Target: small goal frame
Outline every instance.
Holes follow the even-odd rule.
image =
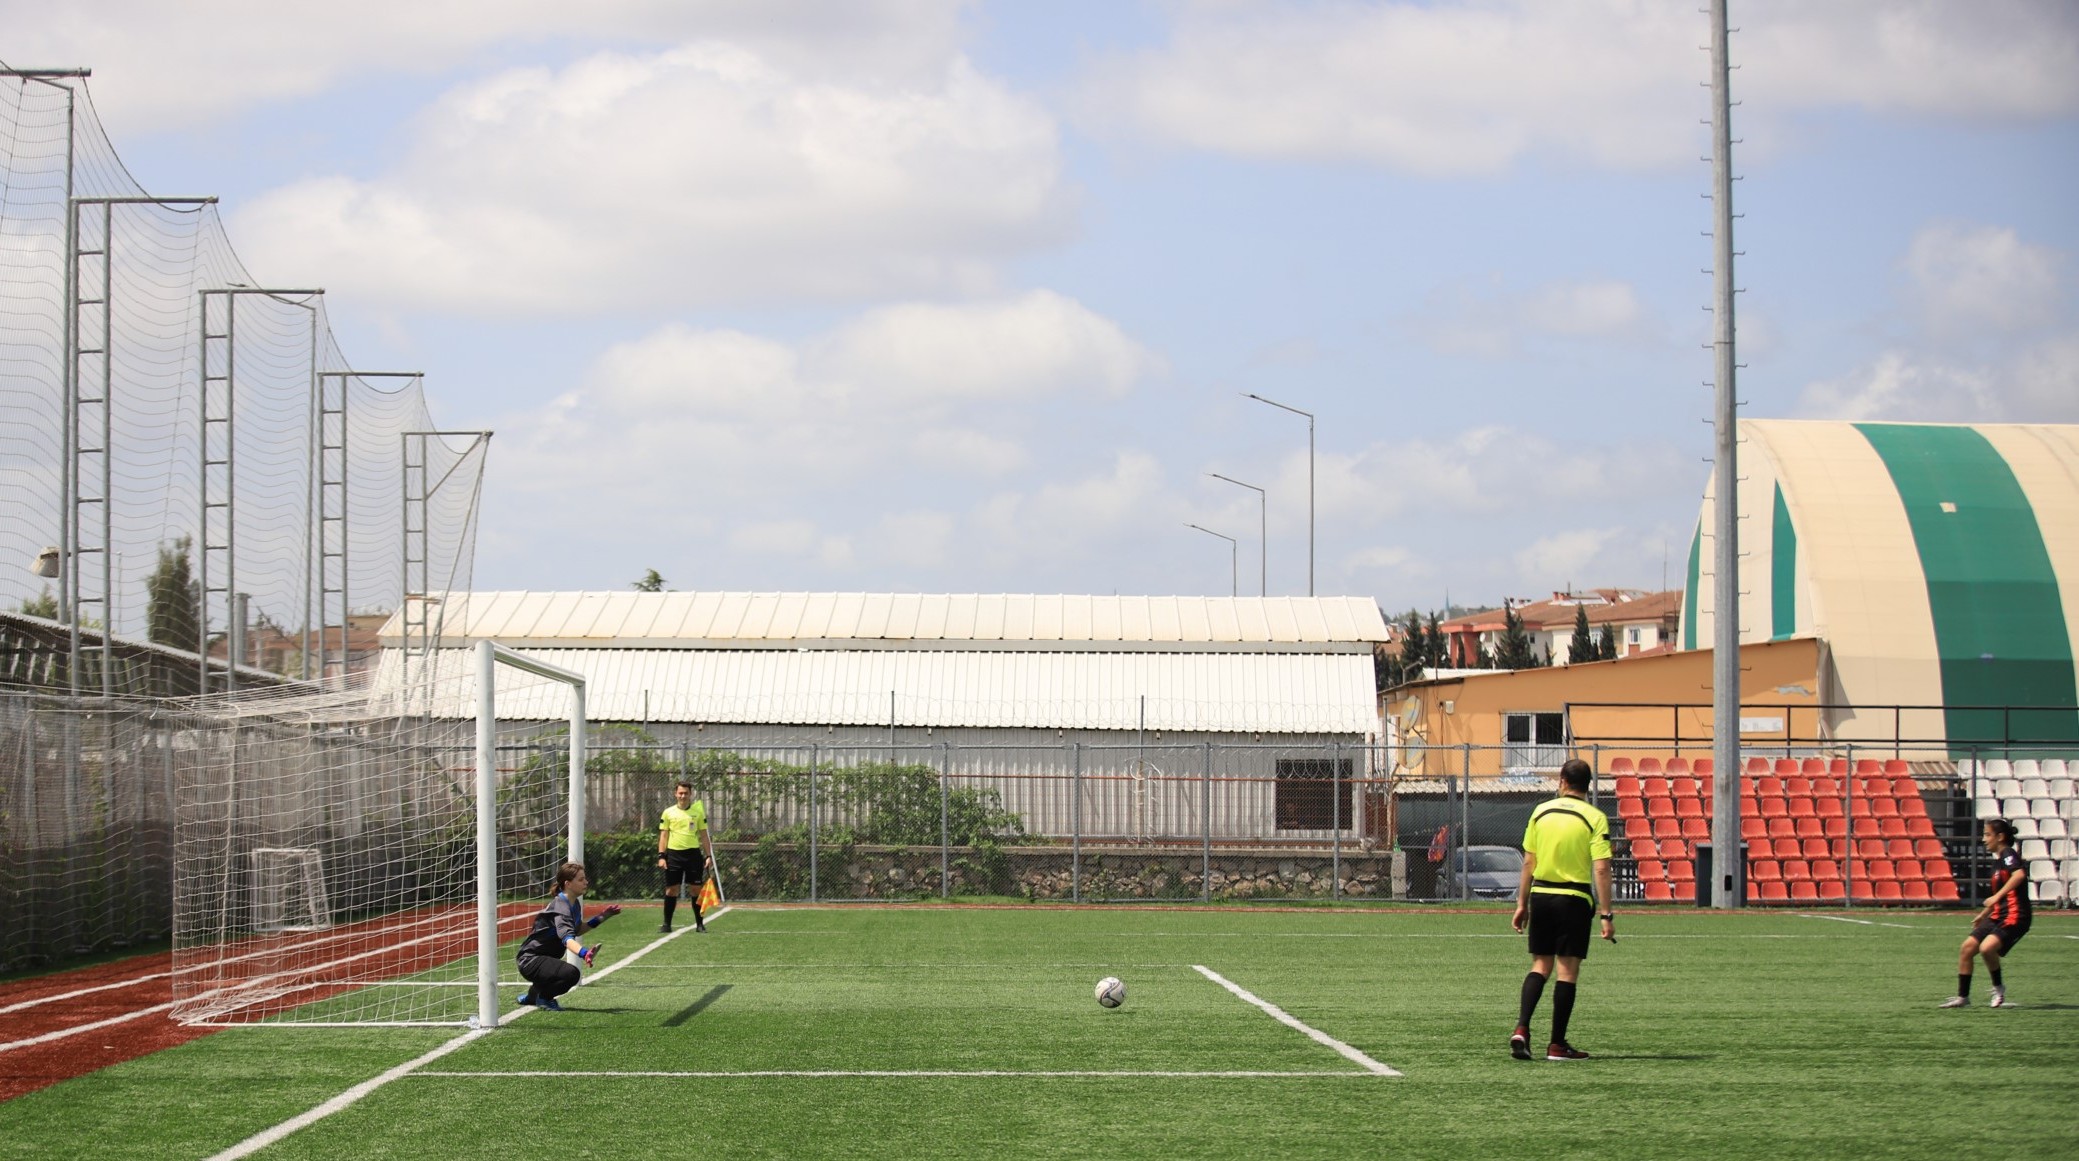
[[[497,796],[497,733],[496,684],[497,669],[501,664],[569,686],[573,697],[569,716],[568,861],[582,863],[584,847],[585,772],[587,753],[586,718],[586,680],[583,675],[545,663],[487,640],[476,643],[475,658],[477,695],[476,720],[476,771],[478,874],[478,930],[477,1013],[470,1025],[493,1029],[499,1025],[500,1006],[497,988],[499,975]]]

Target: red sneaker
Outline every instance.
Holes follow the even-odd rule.
[[[1556,1042],[1549,1045],[1546,1056],[1546,1061],[1572,1061],[1589,1059],[1589,1054],[1563,1042]]]
[[[1523,1060],[1531,1060],[1532,1056],[1529,1044],[1527,1027],[1518,1026],[1509,1039],[1510,1054],[1516,1059]]]

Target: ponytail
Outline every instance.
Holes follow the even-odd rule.
[[[565,862],[558,869],[552,893],[559,894],[563,892],[567,884],[586,872],[583,864],[575,862]]]

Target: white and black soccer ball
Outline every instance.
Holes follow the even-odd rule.
[[[1126,988],[1123,982],[1116,977],[1108,976],[1097,982],[1095,989],[1095,998],[1101,1006],[1109,1009],[1121,1006],[1126,996]]]

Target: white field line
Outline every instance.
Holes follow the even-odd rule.
[[[207,1161],[236,1161],[270,1145],[305,1127],[348,1107],[395,1080],[400,1079],[488,1034],[492,1030],[479,1028],[462,1033],[433,1050],[353,1087],[306,1112],[259,1133],[211,1157]],[[659,937],[627,957],[580,980],[581,987],[612,974],[674,938],[682,932],[673,932]],[[528,1007],[517,1009],[498,1020],[500,1027],[540,1009]],[[731,909],[726,905],[705,918],[710,920],[719,918]]]
[[[1143,1070],[775,1070],[720,1071],[541,1071],[419,1071],[416,1077],[497,1079],[516,1078],[588,1079],[649,1078],[688,1079],[777,1078],[1246,1078],[1312,1078],[1367,1079],[1377,1074],[1344,1070],[1320,1071],[1227,1070],[1223,1071]]]
[[[84,988],[0,1007],[0,1015],[98,992],[124,988],[155,979],[168,978],[173,974],[169,971],[148,974],[113,983]]]
[[[1832,921],[1867,926],[1881,926],[1891,928],[1910,930],[1930,930],[1919,925],[1911,925],[1810,913],[1794,913],[1797,917]]]
[[[1308,1025],[1255,995],[1203,965],[1192,965],[1193,969],[1244,1001],[1257,1007],[1276,1020],[1300,1032],[1370,1072],[1382,1076],[1399,1077],[1403,1074],[1374,1059],[1357,1049]]]
[[[273,981],[303,977],[313,972],[361,960],[391,955],[396,949],[436,940],[455,938],[453,933],[439,933],[396,942],[384,942],[372,948],[319,963],[296,967],[252,977],[230,984],[204,990],[187,999],[186,1003],[259,989]],[[336,985],[339,981],[318,981],[310,983],[278,986],[273,991],[266,991],[244,1004],[237,1004],[214,1015],[231,1012],[296,991]],[[531,918],[530,914],[498,919],[498,926]],[[224,1023],[220,1021],[199,1020],[195,1023]],[[262,953],[233,958],[252,958]],[[361,985],[348,984],[343,986],[357,987]]]
[[[86,1032],[125,1022],[171,1009],[174,1004],[167,1002],[155,1006],[124,1013],[118,1016],[67,1028],[20,1040],[0,1043],[0,1053],[50,1042]]]

